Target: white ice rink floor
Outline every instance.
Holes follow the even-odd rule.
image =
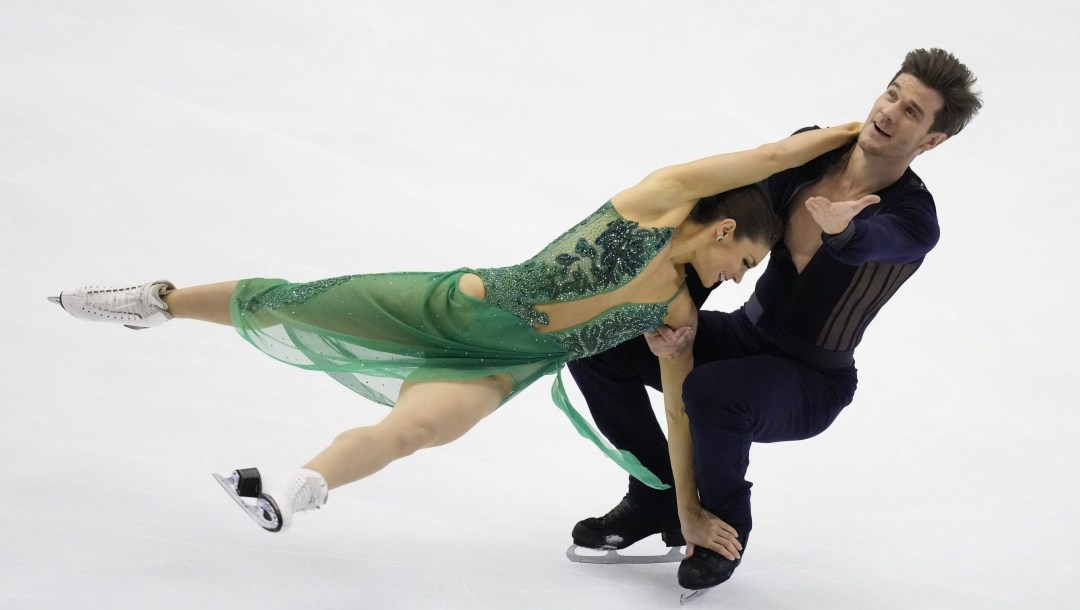
[[[823,436],[804,442],[753,448],[755,530],[744,562],[733,579],[695,604],[702,609],[1067,609],[1080,607],[1078,342],[1078,120],[1080,44],[1068,2],[569,2],[257,2],[232,0],[169,2],[5,0],[0,4],[0,451],[0,609],[473,609],[676,608],[675,566],[573,565],[563,557],[574,521],[606,512],[624,493],[624,475],[572,431],[539,382],[459,442],[400,462],[362,483],[333,492],[325,510],[299,516],[293,530],[277,537],[258,530],[222,493],[209,474],[254,465],[269,469],[299,465],[345,428],[375,421],[385,413],[327,378],[280,365],[255,351],[229,329],[179,321],[145,332],[77,322],[44,299],[70,283],[169,280],[185,285],[254,276],[308,280],[351,273],[512,264],[523,260],[611,196],[660,166],[781,138],[801,126],[862,120],[909,48],[939,46],[955,53],[979,75],[986,107],[966,131],[914,163],[937,199],[944,237],[919,273],[881,313],[859,349],[860,388],[853,403]],[[756,273],[740,286],[721,286],[708,306],[734,309],[750,294]]]

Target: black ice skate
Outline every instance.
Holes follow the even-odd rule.
[[[731,560],[716,552],[702,547],[695,547],[693,555],[683,560],[678,569],[678,584],[686,590],[680,597],[680,604],[688,602],[703,595],[714,587],[728,580],[741,562],[742,555],[745,551],[747,536],[741,534],[738,539],[743,548],[738,559]]]
[[[265,489],[258,468],[238,469],[229,478],[218,474],[212,475],[239,506],[261,527],[270,532],[279,532],[288,528],[295,513],[307,510],[320,508],[326,501],[328,493],[327,483],[321,475],[308,469],[289,470],[276,477]]]
[[[638,564],[676,562],[683,558],[681,547],[685,545],[678,519],[673,508],[669,511],[649,510],[632,501],[628,494],[621,502],[604,516],[585,519],[576,524],[572,533],[574,543],[568,548],[566,555],[571,561],[583,563],[610,564]],[[649,555],[634,555],[618,553],[618,549],[624,549],[645,538],[658,533],[669,548],[667,554]],[[600,555],[583,554],[578,552],[579,548],[607,551]]]

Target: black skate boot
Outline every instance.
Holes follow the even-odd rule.
[[[741,533],[738,539],[743,548],[738,559],[731,560],[716,552],[706,548],[695,546],[693,555],[681,561],[678,571],[678,584],[689,592],[682,594],[681,601],[688,601],[703,594],[708,590],[728,580],[732,576],[734,569],[740,565],[742,556],[745,552],[748,535]]]
[[[566,552],[571,561],[587,563],[657,563],[678,561],[682,559],[680,548],[685,545],[676,511],[673,505],[669,510],[648,509],[635,502],[627,494],[621,502],[604,516],[585,519],[575,525],[572,534],[574,544]],[[619,554],[616,550],[625,548],[647,537],[657,533],[661,535],[663,541],[670,549],[667,554],[642,556]],[[605,555],[583,555],[576,552],[578,547],[608,551]]]

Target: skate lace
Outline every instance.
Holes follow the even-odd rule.
[[[318,507],[319,484],[311,478],[300,473],[289,485],[286,492],[287,499],[294,513]]]
[[[633,508],[625,497],[621,502],[599,519],[605,523],[618,523],[627,520],[633,520]]]
[[[148,305],[144,307],[139,296],[141,286],[132,286],[130,287],[87,291],[87,304],[99,309],[110,312],[132,314],[140,317],[144,317],[149,314]]]
[[[301,475],[294,479],[291,483],[286,492],[288,501],[293,511],[300,511],[306,508],[313,498],[310,490],[307,484],[307,479]]]

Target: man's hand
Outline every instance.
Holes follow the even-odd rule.
[[[682,355],[692,346],[696,332],[696,326],[686,326],[675,329],[665,325],[654,331],[643,333],[652,353],[660,358],[674,359]]]
[[[847,228],[851,220],[865,208],[880,201],[880,197],[876,195],[868,195],[856,201],[833,202],[821,196],[810,197],[805,204],[813,219],[821,228],[824,233],[832,235],[839,234]]]

